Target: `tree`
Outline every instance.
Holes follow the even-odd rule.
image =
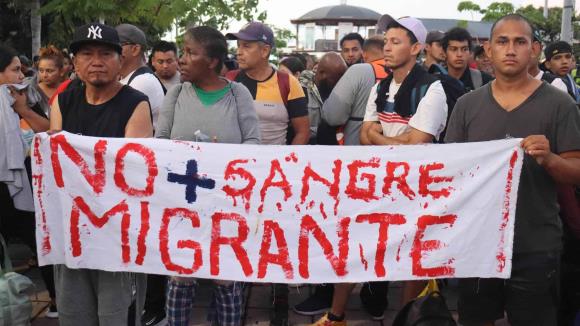
[[[248,21],[254,20],[263,21],[266,19],[266,12],[257,13],[257,7],[260,0],[171,0],[174,16],[179,20],[181,27],[207,25],[222,30],[226,30],[229,26],[230,22],[237,20]]]
[[[290,30],[283,28],[279,28],[272,26],[275,38],[275,46],[278,58],[283,50],[281,49],[287,47],[288,41],[294,38],[296,36]]]
[[[40,7],[40,0],[30,0],[30,19],[32,43],[32,52],[33,56],[39,52],[41,45],[41,37],[42,19],[39,13]]]
[[[463,1],[458,4],[457,10],[460,12],[466,11],[471,13],[471,17],[473,21],[474,19],[474,13],[478,13],[482,12],[480,6],[470,1]]]
[[[515,9],[512,3],[506,2],[494,2],[489,5],[486,9],[481,9],[481,13],[485,15],[482,17],[482,21],[493,22],[504,16],[508,14],[514,13]]]
[[[558,40],[560,35],[561,30],[562,8],[558,7],[549,8],[548,20],[543,17],[543,7],[536,8],[531,5],[530,5],[516,9],[516,13],[520,14],[527,18],[532,23],[544,42],[549,43]],[[580,27],[575,24],[573,24],[575,35],[577,35]],[[578,16],[574,16],[572,19],[573,22],[578,20]]]
[[[151,40],[157,39],[172,27],[176,20],[179,27],[207,25],[220,29],[227,29],[231,21],[238,20],[252,20],[256,15],[258,20],[264,20],[266,16],[265,12],[257,13],[258,0],[126,0],[122,1],[110,0],[48,0],[41,9],[41,14],[49,14],[55,16],[55,24],[51,30],[56,31],[49,36],[55,43],[66,45],[71,39],[76,26],[103,18],[108,25],[116,25],[122,23],[131,23],[141,27]]]

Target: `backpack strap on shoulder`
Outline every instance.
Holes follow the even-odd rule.
[[[164,96],[167,92],[167,90],[161,81],[152,69],[148,66],[143,66],[135,70],[135,71],[128,80],[127,85],[131,85],[132,81],[137,77],[141,75],[149,73],[150,74],[151,74],[157,79],[161,86],[164,94]]]
[[[469,68],[471,77],[473,84],[475,90],[483,85],[483,80],[481,71],[474,69]]]
[[[290,78],[288,74],[284,72],[277,70],[277,78],[278,84],[282,99],[284,103],[285,107],[288,107],[288,97],[290,93]]]
[[[240,70],[238,69],[234,70],[232,70],[227,72],[225,76],[225,78],[231,81],[236,81],[237,78],[240,72]]]

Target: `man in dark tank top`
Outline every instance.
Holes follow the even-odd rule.
[[[120,83],[118,77],[121,66],[121,48],[118,35],[114,28],[98,23],[93,23],[77,28],[70,48],[73,54],[76,72],[83,83],[80,87],[72,88],[60,94],[51,107],[50,129],[66,131],[87,136],[140,138],[152,136],[151,110],[146,95]],[[136,300],[139,321],[143,300],[145,281],[143,275],[123,272],[113,272],[85,269],[70,269],[64,265],[55,265],[56,298],[61,326],[76,325],[127,325],[131,303]],[[132,292],[136,287],[136,295]]]

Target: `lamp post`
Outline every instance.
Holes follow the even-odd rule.
[[[567,42],[571,44],[573,38],[572,21],[572,17],[574,6],[573,0],[564,0],[564,4],[562,14],[561,40]]]

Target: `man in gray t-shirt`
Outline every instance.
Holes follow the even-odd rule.
[[[532,50],[532,27],[526,19],[518,15],[508,15],[496,22],[492,28],[490,46],[487,52],[496,70],[497,80],[460,98],[455,107],[447,127],[446,142],[469,142],[495,140],[509,137],[524,138],[521,144],[525,154],[517,201],[511,278],[507,280],[491,279],[461,279],[458,309],[462,325],[493,325],[494,320],[503,318],[505,310],[511,325],[557,325],[557,295],[555,290],[558,286],[562,231],[556,194],[556,183],[580,184],[580,115],[573,101],[553,86],[533,78],[527,72]]]

